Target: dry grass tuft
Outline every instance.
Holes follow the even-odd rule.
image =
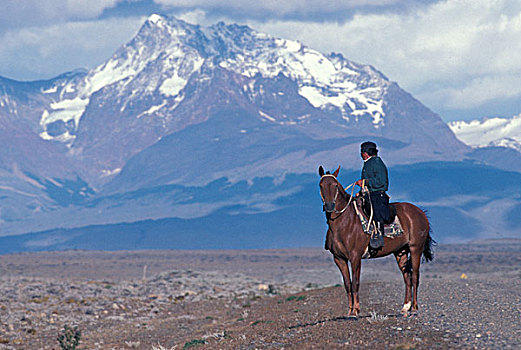
[[[371,323],[376,322],[382,322],[387,320],[388,318],[388,316],[386,315],[378,315],[376,311],[371,311],[370,314],[371,317],[367,320]]]

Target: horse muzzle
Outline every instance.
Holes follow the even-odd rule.
[[[323,211],[327,212],[328,213],[332,213],[335,209],[335,202],[325,202],[323,206]]]

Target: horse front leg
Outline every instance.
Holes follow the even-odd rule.
[[[345,289],[347,295],[349,308],[348,315],[349,316],[352,314],[353,310],[353,299],[351,287],[351,281],[350,274],[347,261],[346,260],[335,257],[334,256],[334,260],[342,275],[343,280]]]
[[[353,298],[353,311],[352,316],[358,316],[360,312],[359,291],[360,282],[361,264],[361,257],[358,256],[350,260],[353,274],[352,282]]]

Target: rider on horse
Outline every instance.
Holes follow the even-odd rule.
[[[376,229],[370,240],[370,245],[373,249],[377,249],[383,247],[384,243],[383,235],[384,231],[384,224],[390,222],[389,196],[385,193],[388,189],[388,173],[387,168],[381,158],[377,156],[378,152],[376,144],[372,142],[368,141],[361,144],[361,156],[364,161],[360,179],[355,184],[363,188],[364,201],[369,209],[365,212],[370,212],[369,202],[372,207],[373,217],[376,224]]]

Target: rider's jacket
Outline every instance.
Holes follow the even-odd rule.
[[[381,158],[377,156],[372,156],[364,162],[362,170],[361,178],[364,179],[367,187],[370,192],[383,191],[388,191],[388,173],[387,168]]]

